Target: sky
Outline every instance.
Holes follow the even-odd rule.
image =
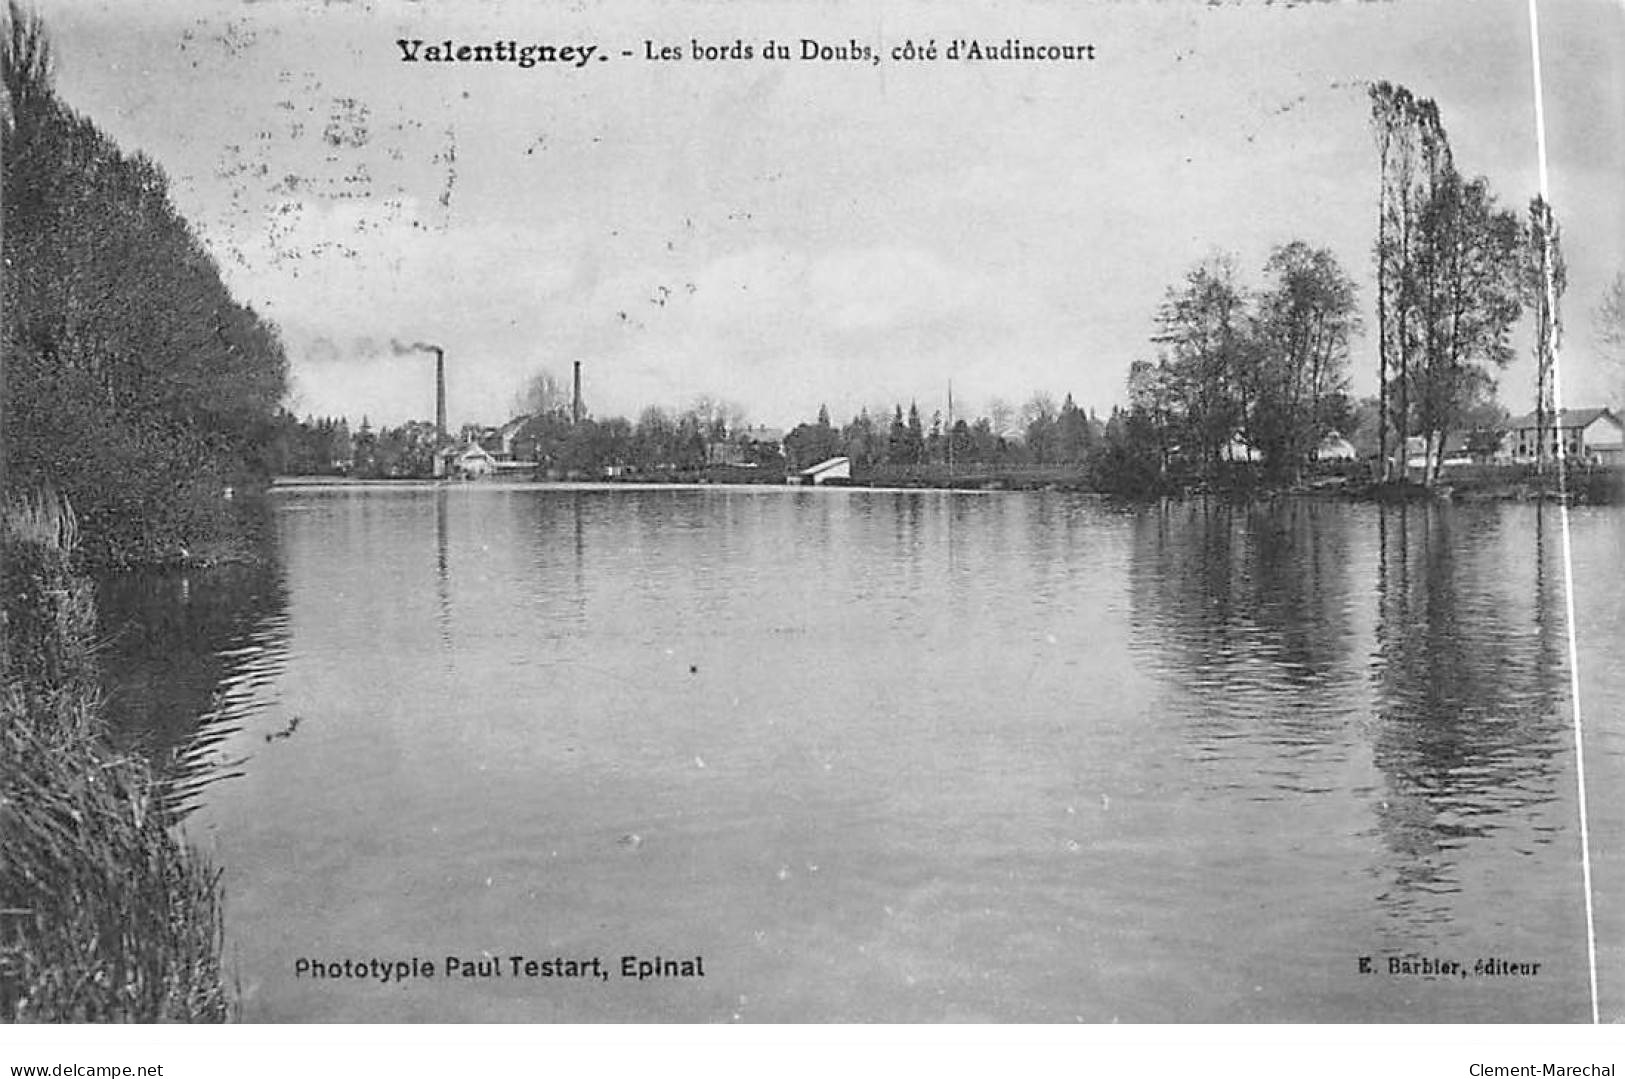
[[[1122,400],[1129,363],[1155,357],[1152,320],[1167,290],[1204,257],[1228,251],[1254,284],[1272,247],[1297,239],[1330,248],[1359,284],[1369,332],[1354,346],[1353,389],[1375,392],[1373,240],[1378,178],[1366,87],[1382,79],[1438,101],[1460,168],[1487,176],[1505,206],[1522,211],[1539,187],[1527,0],[1394,0],[1384,3],[1018,2],[963,4],[653,0],[538,5],[507,0],[150,0],[37,0],[55,44],[60,94],[122,145],[156,159],[170,178],[172,200],[213,252],[233,293],[279,326],[291,362],[293,410],[389,424],[434,416],[433,361],[391,343],[429,341],[446,348],[450,422],[501,423],[527,377],[544,369],[562,380],[581,361],[588,407],[599,417],[690,405],[700,394],[740,403],[751,422],[789,427],[827,404],[834,419],[917,400],[924,415],[945,407],[950,382],[960,416],[1043,392],[1105,412]],[[1597,361],[1591,314],[1625,256],[1625,6],[1617,0],[1542,0],[1540,11],[1551,191],[1570,265],[1562,359],[1565,404],[1605,403],[1616,386]],[[587,63],[406,62],[397,40],[597,46]],[[1093,61],[968,62],[939,56],[952,39],[1093,44]],[[1502,375],[1501,400],[1516,412],[1532,405],[1533,366],[1520,336],[1520,359]],[[800,60],[802,38],[849,51],[866,47],[880,60]],[[693,43],[751,46],[752,60],[694,60]],[[893,58],[907,42],[938,44],[937,61]],[[768,39],[790,45],[791,60],[760,58]],[[683,59],[647,59],[670,45]]]

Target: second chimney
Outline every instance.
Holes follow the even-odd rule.
[[[436,359],[436,419],[437,437],[442,443],[447,439],[446,416],[446,399],[444,357],[444,351],[439,348],[434,348]]]

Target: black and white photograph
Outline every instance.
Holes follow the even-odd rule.
[[[1592,1024],[1625,1021],[1625,665],[1625,9],[1615,0],[800,2],[424,0],[6,0],[0,452],[0,1019],[13,1024],[1085,1024]],[[1613,1075],[1613,1056],[1579,1053],[1540,1075]]]

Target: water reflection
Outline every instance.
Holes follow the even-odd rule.
[[[1340,787],[1362,799],[1385,853],[1373,868],[1383,906],[1410,925],[1445,920],[1454,908],[1445,897],[1463,889],[1463,847],[1496,834],[1522,852],[1550,843],[1565,826],[1564,670],[1548,523],[1536,507],[1471,506],[1373,507],[1294,502],[1272,506],[1238,507],[1197,503],[1172,504],[1136,517],[1130,575],[1137,651],[1163,681],[1168,713],[1183,726],[1210,790],[1250,790],[1253,799],[1328,793]],[[1366,752],[1375,782],[1348,787]]]
[[[258,647],[291,656],[249,705],[277,704],[233,749],[260,754],[246,781],[218,786],[200,818],[229,852],[233,946],[242,952],[250,1019],[832,1019],[1509,1019],[1574,1015],[1564,942],[1574,927],[1567,768],[1552,520],[1517,505],[1426,510],[1325,503],[1124,507],[1066,494],[773,490],[602,490],[473,485],[285,491],[279,515],[291,615],[262,616]],[[701,951],[720,974],[697,986],[606,985],[600,994],[560,994],[540,985],[422,985],[391,994],[292,979],[290,948],[429,954],[536,946],[591,953],[626,948]],[[1353,978],[1353,955],[1455,948],[1555,962],[1550,980],[1457,987]],[[256,640],[247,629],[220,645],[223,669]],[[1592,606],[1618,607],[1618,584],[1603,573]],[[1621,701],[1616,678],[1597,692],[1599,712]],[[172,582],[163,603],[197,604],[199,579],[188,596]],[[150,650],[155,665],[173,660],[172,642]]]
[[[1547,527],[1542,510],[1533,507],[1512,536],[1507,534],[1508,513],[1499,507],[1401,506],[1380,509],[1376,639],[1372,680],[1377,698],[1371,750],[1385,787],[1374,807],[1378,830],[1391,855],[1386,868],[1392,880],[1381,901],[1416,920],[1444,920],[1450,907],[1438,897],[1461,889],[1461,848],[1499,831],[1519,830],[1519,847],[1548,844],[1561,825],[1559,814],[1535,812],[1557,799],[1565,746],[1562,703],[1564,660],[1557,638]]]
[[[1202,501],[1168,504],[1133,519],[1135,557],[1130,564],[1137,644],[1148,665],[1162,672],[1182,698],[1209,753],[1230,738],[1245,737],[1288,746],[1316,743],[1322,730],[1350,718],[1345,688],[1351,679],[1353,597],[1350,584],[1349,506],[1300,501],[1271,506],[1236,506]]]
[[[275,680],[286,662],[288,645],[287,592],[274,538],[268,535],[259,542],[261,562],[157,573],[130,573],[107,576],[96,582],[102,644],[100,656],[108,709],[116,740],[187,771],[198,766],[213,747],[238,730],[245,719],[272,702]]]
[[[596,529],[598,517],[595,500],[604,497],[603,492],[559,491],[545,497],[513,499],[513,534],[524,537],[530,564],[525,574],[535,583],[530,594],[547,598],[546,610],[539,612],[537,635],[552,638],[584,623],[587,610],[587,567],[590,530]]]

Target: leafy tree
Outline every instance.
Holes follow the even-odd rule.
[[[1526,301],[1535,316],[1533,354],[1536,362],[1535,410],[1537,435],[1536,446],[1544,448],[1548,443],[1546,428],[1549,420],[1555,420],[1554,365],[1562,329],[1559,305],[1567,283],[1566,266],[1561,252],[1560,232],[1551,205],[1537,195],[1530,203],[1522,281]],[[1547,456],[1543,450],[1537,454],[1537,469],[1544,471]]]
[[[1056,462],[1059,453],[1056,427],[1059,411],[1052,397],[1044,392],[1034,394],[1021,408],[1022,439],[1029,459],[1036,464],[1046,464]]]
[[[990,416],[977,419],[971,426],[972,450],[971,460],[981,463],[994,463],[1004,461],[1010,454],[1010,446],[1008,440],[996,432],[993,418]]]
[[[737,403],[706,394],[696,397],[688,414],[692,416],[699,427],[706,432],[711,441],[724,441],[730,433],[746,426],[746,410]]]
[[[908,452],[908,424],[903,422],[903,405],[897,405],[892,416],[892,424],[886,432],[886,465],[908,465],[910,461],[910,452]]]
[[[925,460],[925,443],[923,426],[916,402],[911,402],[905,430],[905,452],[904,463],[912,465],[922,464]]]
[[[1359,326],[1353,283],[1330,251],[1295,241],[1274,250],[1264,269],[1271,281],[1259,298],[1252,347],[1242,353],[1245,371],[1239,381],[1246,387],[1244,423],[1248,442],[1262,453],[1266,467],[1277,474],[1299,474],[1322,438],[1339,424],[1337,405],[1346,386],[1350,339]]]
[[[1448,169],[1423,214],[1418,269],[1418,320],[1421,326],[1420,365],[1411,373],[1416,382],[1417,426],[1431,450],[1424,482],[1435,482],[1441,464],[1446,434],[1457,426],[1462,412],[1477,400],[1494,394],[1494,372],[1506,366],[1513,356],[1509,332],[1521,315],[1524,295],[1521,264],[1525,242],[1520,221],[1515,213],[1499,209],[1483,177],[1468,181]]]
[[[1080,466],[1088,461],[1094,449],[1094,433],[1089,416],[1073,402],[1072,394],[1067,394],[1055,422],[1056,462]]]
[[[977,437],[970,426],[962,419],[955,419],[954,426],[947,428],[947,452],[954,463],[965,463],[982,460],[977,451]],[[976,423],[986,423],[985,418]]]
[[[935,464],[947,463],[947,443],[943,428],[943,418],[941,410],[933,411],[930,425],[925,432],[923,453],[925,462]]]
[[[987,416],[990,431],[998,440],[1008,439],[1014,435],[1017,413],[1010,403],[1002,398],[996,397],[989,400]]]
[[[1450,148],[1435,101],[1415,97],[1408,89],[1382,81],[1371,88],[1374,127],[1377,135],[1381,181],[1378,238],[1376,248],[1378,288],[1381,422],[1380,440],[1385,456],[1385,475],[1391,474],[1392,462],[1387,456],[1387,433],[1391,427],[1400,461],[1404,461],[1406,440],[1414,430],[1416,410],[1412,399],[1426,342],[1425,319],[1419,311],[1428,290],[1422,266],[1425,247],[1423,218],[1438,200],[1438,190],[1455,172]]]
[[[1396,383],[1403,381],[1401,326],[1398,310],[1399,281],[1407,256],[1412,215],[1410,206],[1414,151],[1414,99],[1407,89],[1381,81],[1370,88],[1373,130],[1378,148],[1380,187],[1376,249],[1379,364],[1379,392],[1376,417],[1376,437],[1378,452],[1388,469],[1391,400]],[[1402,424],[1398,439],[1402,446],[1405,436]]]
[[[699,417],[691,411],[679,417],[676,441],[670,460],[673,466],[680,470],[702,469],[707,459],[707,430]]]
[[[671,464],[676,456],[677,444],[677,425],[669,413],[665,410],[656,406],[648,406],[640,413],[633,432],[632,446],[634,463],[643,469],[652,469]]]
[[[376,474],[378,437],[371,427],[368,417],[364,415],[361,426],[352,438],[352,469],[355,475],[370,476]]]
[[[623,417],[613,417],[595,425],[596,464],[600,467],[608,465],[623,466],[630,464],[633,458],[633,425]]]
[[[789,467],[796,470],[804,469],[833,457],[842,455],[842,440],[839,433],[825,424],[809,424],[803,423],[794,428],[784,438],[784,449]]]
[[[1101,447],[1091,460],[1090,471],[1093,486],[1100,490],[1118,494],[1143,496],[1160,492],[1167,483],[1162,435],[1150,413],[1142,406],[1123,410],[1114,407],[1104,427]]]
[[[885,459],[886,441],[877,428],[866,407],[841,430],[839,437],[842,455],[850,457],[857,468],[868,470]]]
[[[1441,463],[1445,437],[1466,407],[1493,388],[1493,373],[1511,359],[1508,337],[1528,294],[1528,242],[1516,215],[1499,209],[1485,179],[1466,179],[1458,169],[1436,103],[1382,82],[1371,89],[1382,179],[1377,248],[1380,373],[1384,426],[1391,415],[1399,447],[1413,430],[1425,436],[1428,450],[1424,481],[1434,483]],[[1549,253],[1556,230],[1546,210],[1538,209],[1546,235],[1537,243]]]
[[[1175,403],[1171,373],[1165,360],[1156,364],[1142,360],[1131,363],[1128,379],[1129,413],[1145,430],[1155,451],[1156,471],[1159,476],[1167,472],[1171,451],[1170,436],[1174,423]],[[1114,446],[1125,446],[1129,420],[1127,416],[1118,416],[1117,438],[1107,440]],[[1109,419],[1107,427],[1110,435],[1112,425]],[[1137,445],[1136,450],[1144,448]]]
[[[1162,346],[1167,385],[1178,421],[1181,446],[1206,477],[1214,475],[1223,449],[1242,425],[1245,408],[1240,377],[1250,343],[1246,293],[1237,278],[1234,262],[1229,256],[1217,255],[1192,268],[1181,287],[1170,288],[1157,317],[1158,331],[1152,339]]]

